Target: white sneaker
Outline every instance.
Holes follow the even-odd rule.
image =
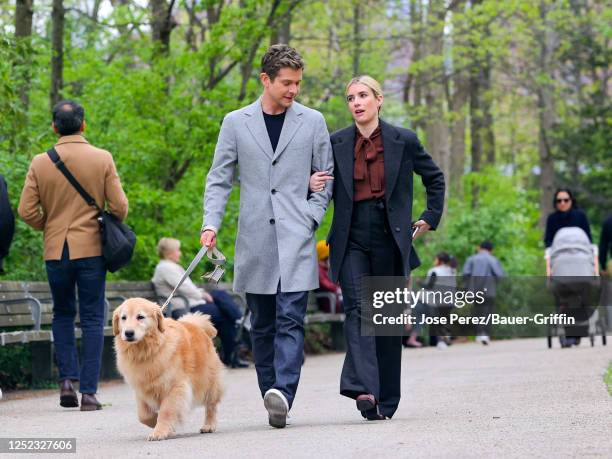
[[[0,388],[0,401],[2,398],[2,391]]]
[[[486,345],[490,344],[490,337],[486,335],[482,335],[481,338],[480,342],[484,345]]]
[[[274,388],[267,391],[264,396],[264,405],[269,415],[269,423],[272,427],[279,428],[284,428],[287,424],[287,417],[289,409],[289,405],[287,400],[283,393]]]
[[[439,340],[437,343],[436,347],[439,349],[445,349],[449,346],[448,345],[444,340]]]

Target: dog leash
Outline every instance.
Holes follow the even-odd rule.
[[[177,290],[189,276],[205,255],[215,266],[214,270],[203,275],[202,278],[209,282],[213,282],[218,283],[225,270],[223,267],[226,261],[226,257],[215,247],[211,249],[203,246],[196,255],[188,267],[176,286],[167,299],[161,308],[162,312],[164,312]]]

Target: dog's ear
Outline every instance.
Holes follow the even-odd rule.
[[[115,336],[119,335],[120,332],[119,325],[120,312],[121,306],[120,306],[114,310],[113,315],[112,321],[113,335]]]
[[[164,326],[163,321],[164,323],[164,317],[160,307],[156,309],[155,315],[157,322],[157,324],[159,331],[163,333],[164,331]]]

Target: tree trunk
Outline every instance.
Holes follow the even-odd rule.
[[[34,0],[16,0],[15,23],[15,38],[28,38],[31,36],[32,28],[33,6]]]
[[[284,12],[284,16],[278,25],[272,29],[272,32],[270,40],[270,45],[279,44],[289,44],[291,35],[291,11]]]
[[[52,108],[62,97],[63,81],[63,45],[64,23],[64,18],[65,12],[63,4],[63,0],[53,0],[52,13],[52,58],[51,63],[52,71],[51,80],[50,103]]]
[[[451,144],[450,148],[451,152],[449,178],[449,184],[452,191],[459,191],[461,188],[461,179],[464,173],[465,163],[465,143],[467,122],[466,107],[469,97],[469,82],[468,78],[464,73],[460,72],[453,79],[453,92],[449,102],[449,109],[453,112],[453,116],[450,128],[451,132]]]
[[[159,55],[164,56],[169,55],[170,49],[170,40],[172,30],[176,24],[173,19],[172,12],[175,0],[171,0],[170,4],[168,5],[165,0],[150,0],[152,38],[155,45],[158,46]]]
[[[360,73],[361,42],[361,4],[360,0],[354,0],[353,5],[353,54],[352,58],[353,76],[358,76]]]
[[[554,110],[553,89],[550,81],[538,83],[537,90],[539,125],[538,146],[540,162],[540,215],[539,226],[544,229],[547,216],[554,193],[554,172],[552,140],[551,135],[554,128]],[[545,1],[540,1],[540,16],[543,26],[542,31],[536,35],[539,43],[539,71],[552,81],[552,64],[554,48],[554,33],[549,23],[548,14],[548,6]]]
[[[32,30],[33,6],[33,0],[16,0],[15,23],[15,36],[18,41],[23,40],[28,40],[31,38]],[[27,112],[29,105],[29,94],[31,77],[30,70],[30,54],[20,56],[24,58],[16,62],[21,66],[20,79],[18,83],[18,92],[24,108],[24,112]]]
[[[451,165],[450,131],[445,108],[445,89],[444,82],[435,79],[433,75],[444,74],[444,69],[440,67],[430,69],[430,74],[424,76],[427,83],[424,87],[425,103],[428,110],[428,121],[425,128],[427,136],[427,149],[436,163],[444,173],[444,177],[448,181]],[[427,45],[428,55],[439,55],[443,52],[444,38],[444,29],[446,13],[443,5],[432,6],[428,12],[428,40]],[[445,193],[447,197],[449,188],[447,185]],[[445,198],[445,211],[447,203]]]
[[[487,165],[495,165],[495,140],[493,128],[492,102],[491,91],[491,66],[492,66],[490,53],[487,53],[482,71],[482,80],[481,84],[482,92],[482,99],[481,101],[483,113],[482,122],[483,120],[482,131],[482,143]],[[485,35],[490,36],[490,31],[487,25]]]
[[[417,62],[421,59],[423,42],[423,9],[419,0],[410,0],[410,28],[413,45],[413,50],[411,58],[411,62]],[[408,74],[403,91],[403,102],[410,105],[417,111],[422,102],[422,86],[421,84],[422,78],[421,74],[409,73]],[[413,119],[413,128],[416,130],[425,126],[421,119]]]
[[[491,87],[491,71],[492,61],[491,54],[487,51],[484,59],[474,57],[470,74],[470,128],[472,144],[471,152],[472,158],[472,164],[471,171],[481,171],[483,159],[487,164],[495,164],[495,141],[493,129],[493,118],[491,108],[492,104],[490,91]],[[479,39],[471,38],[470,43],[473,50],[473,56],[480,56],[482,44]],[[477,23],[472,26],[477,29],[482,29],[481,33],[486,39],[492,35],[488,23],[480,27]],[[482,4],[482,0],[472,0],[472,8]],[[479,12],[475,11],[476,20]]]

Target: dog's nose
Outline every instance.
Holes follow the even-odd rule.
[[[124,334],[126,338],[126,339],[130,340],[134,338],[135,332],[132,330],[125,330]]]

